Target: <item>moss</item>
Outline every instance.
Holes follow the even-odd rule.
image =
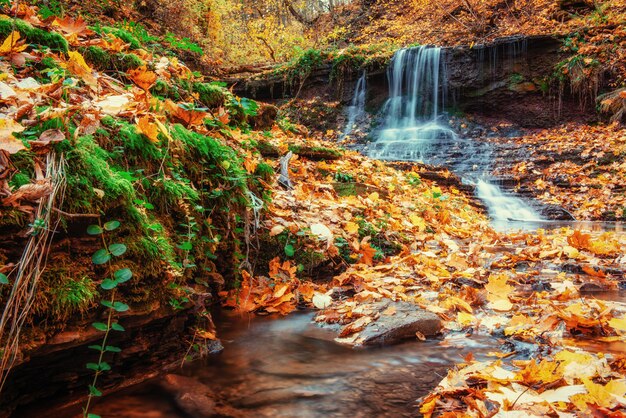
[[[93,280],[86,276],[78,278],[74,278],[67,274],[73,269],[61,269],[52,269],[48,271],[45,279],[52,279],[54,283],[47,293],[51,295],[52,309],[53,313],[58,317],[64,319],[69,317],[75,313],[85,313],[94,302],[98,293],[96,289],[96,285]]]
[[[262,162],[257,165],[255,172],[255,175],[267,182],[271,180],[275,176],[275,172],[272,166],[264,162]]]
[[[194,204],[198,203],[199,199],[198,191],[192,187],[189,180],[183,179],[176,180],[171,178],[165,178],[163,177],[155,181],[154,181],[147,192],[148,198],[162,209],[170,208],[179,203],[179,201],[184,200]]]
[[[10,35],[13,30],[17,30],[23,38],[24,38],[31,44],[49,47],[50,49],[64,52],[68,52],[68,43],[60,34],[39,29],[20,19],[11,19],[4,17],[0,17],[0,38],[4,39]]]
[[[221,86],[209,83],[194,83],[193,88],[194,92],[198,94],[200,102],[205,106],[209,108],[215,108],[223,105],[227,97],[225,89]]]
[[[73,211],[92,211],[96,209],[105,209],[112,206],[120,206],[133,200],[135,195],[132,183],[117,170],[109,165],[110,157],[109,153],[96,144],[92,136],[78,137],[74,148],[67,152],[68,169],[67,174],[68,195],[65,200]],[[96,189],[101,190],[100,194]]]
[[[135,54],[131,53],[128,54],[124,53],[119,53],[114,56],[116,61],[114,61],[115,67],[122,71],[126,71],[138,68],[146,64],[140,57]]]
[[[146,64],[143,60],[134,54],[119,53],[113,54],[97,46],[88,46],[90,47],[80,49],[86,60],[92,64],[97,69],[103,71],[112,70],[127,71],[131,69],[135,69]]]
[[[136,126],[127,122],[115,119],[111,117],[106,117],[102,119],[102,124],[108,128],[107,142],[121,147],[120,152],[112,152],[111,157],[118,161],[123,161],[132,165],[144,168],[149,168],[150,164],[159,161],[163,158],[163,154],[156,144],[152,142],[146,137],[137,131]]]
[[[12,178],[9,182],[9,184],[14,191],[23,185],[30,183],[31,180],[31,176],[27,173],[21,172],[17,172]]]
[[[344,155],[340,150],[330,148],[322,147],[312,147],[293,144],[289,146],[289,150],[298,155],[314,160],[335,160],[340,158]]]

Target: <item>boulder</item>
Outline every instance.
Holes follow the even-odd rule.
[[[359,333],[347,338],[336,338],[337,342],[354,346],[374,346],[395,344],[407,339],[415,339],[419,336],[430,337],[437,335],[440,331],[442,326],[440,318],[435,314],[420,308],[414,304],[407,302],[394,302],[389,300],[374,303],[369,307],[380,314],[377,319],[367,324]]]
[[[163,379],[161,386],[169,392],[173,394],[176,404],[184,411],[191,416],[199,418],[207,418],[215,416],[218,412],[213,392],[210,388],[194,378],[173,374],[168,374]]]

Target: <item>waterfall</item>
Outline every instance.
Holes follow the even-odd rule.
[[[443,103],[445,87],[441,82],[445,72],[445,67],[441,61],[441,48],[423,46],[399,50],[394,56],[388,69],[389,91],[389,98],[385,106],[385,119],[383,127],[378,134],[378,138],[370,152],[370,156],[381,159],[423,161],[432,145],[439,140],[454,139],[456,135],[452,130],[440,124],[439,120]]]
[[[441,48],[424,46],[399,50],[395,54],[387,71],[389,86],[389,97],[383,109],[384,119],[382,128],[373,134],[376,138],[369,152],[371,157],[380,159],[414,161],[437,165],[446,165],[462,178],[464,182],[475,186],[477,197],[485,203],[496,228],[506,228],[510,226],[510,221],[538,221],[543,220],[536,211],[520,198],[505,192],[490,179],[493,161],[490,144],[459,137],[442,120],[446,90],[446,71]]]
[[[350,105],[347,109],[347,122],[343,133],[339,139],[342,140],[352,133],[355,128],[357,122],[364,117],[365,113],[366,89],[366,72],[364,71],[361,77],[358,79],[353,97]]]

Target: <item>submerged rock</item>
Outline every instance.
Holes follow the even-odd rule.
[[[392,345],[411,338],[426,337],[431,337],[439,333],[441,329],[441,319],[435,314],[420,308],[414,304],[407,302],[380,301],[370,305],[370,309],[378,313],[378,319],[369,323],[357,334],[349,338],[337,338],[336,341],[343,344],[358,346]]]
[[[207,418],[215,416],[218,412],[214,394],[212,389],[194,378],[173,374],[167,374],[164,378],[161,384],[164,389],[173,394],[176,404],[185,412],[191,416],[199,418]]]

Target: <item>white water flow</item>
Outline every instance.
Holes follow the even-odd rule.
[[[347,109],[347,115],[348,117],[344,131],[340,138],[340,141],[344,139],[354,131],[358,121],[364,117],[365,113],[366,91],[366,73],[363,72],[362,76],[358,79],[353,97],[350,105]]]
[[[374,158],[389,160],[415,161],[436,165],[446,165],[462,177],[464,182],[475,185],[477,197],[484,202],[496,226],[504,228],[509,221],[538,221],[543,220],[536,211],[521,199],[504,191],[488,178],[491,168],[491,151],[489,145],[458,137],[455,132],[442,122],[443,101],[446,95],[445,63],[442,59],[442,49],[435,47],[422,46],[399,50],[394,56],[388,69],[388,75],[390,96],[384,108],[385,116],[384,122],[369,153]]]

